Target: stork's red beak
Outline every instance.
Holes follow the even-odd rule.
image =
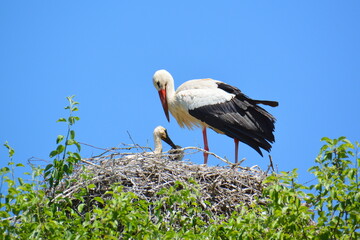
[[[170,122],[168,107],[168,105],[166,97],[166,91],[165,89],[161,89],[158,91],[161,102],[161,103],[163,107],[164,112],[168,121]]]

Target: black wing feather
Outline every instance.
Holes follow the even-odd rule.
[[[275,140],[273,133],[274,129],[274,124],[276,120],[273,116],[264,109],[257,105],[256,100],[253,100],[242,94],[240,90],[224,83],[218,83],[218,87],[229,93],[236,95],[237,96],[227,102],[204,106],[189,111],[190,115],[204,122],[213,128],[219,130],[228,136],[237,139],[253,148],[262,156],[261,148],[267,151],[270,151],[271,145]]]
[[[255,100],[248,97],[244,94],[237,88],[222,82],[217,82],[218,88],[219,88],[229,93],[236,95],[237,98],[241,100],[243,100],[245,99],[254,104],[260,104],[267,105],[272,107],[276,107],[280,104],[276,101],[262,100]]]

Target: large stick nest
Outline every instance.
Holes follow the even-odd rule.
[[[123,149],[114,149],[108,150],[98,156],[82,160],[75,169],[73,173],[69,178],[71,184],[66,187],[64,183],[57,187],[58,192],[62,192],[55,198],[67,196],[71,198],[73,194],[77,192],[82,188],[91,184],[97,186],[91,192],[91,198],[98,196],[106,198],[106,191],[110,190],[111,186],[116,183],[123,186],[123,191],[133,192],[140,198],[149,201],[156,201],[161,197],[156,193],[163,189],[174,185],[177,181],[184,184],[189,184],[190,179],[194,180],[198,183],[201,196],[198,200],[204,209],[212,212],[218,215],[230,216],[233,211],[241,204],[249,205],[254,202],[256,197],[261,197],[262,183],[267,174],[258,167],[242,167],[238,165],[216,166],[197,165],[190,162],[189,159],[194,152],[188,152],[189,149],[204,150],[196,148],[189,147],[181,150],[186,152],[182,161],[173,161],[178,156],[167,152],[160,155],[153,154],[152,152],[125,153]],[[221,160],[227,162],[226,160],[219,157],[212,153],[210,153]],[[81,178],[85,175],[91,177],[88,179]],[[210,204],[204,204],[205,201],[210,202]]]

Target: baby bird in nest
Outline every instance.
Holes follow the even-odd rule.
[[[173,148],[169,151],[170,156],[169,157],[173,160],[174,160],[178,161],[183,159],[184,153],[182,150],[178,150],[182,148],[178,145],[175,145],[170,138],[165,128],[161,126],[159,126],[154,129],[153,134],[155,150],[154,151],[155,154],[161,154],[162,152],[162,144],[161,140],[165,142]]]

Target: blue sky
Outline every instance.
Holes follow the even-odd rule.
[[[276,142],[271,153],[274,162],[280,171],[288,171],[299,167],[300,181],[305,182],[312,178],[307,169],[312,166],[322,144],[319,140],[325,136],[332,138],[345,136],[352,141],[359,141],[360,39],[360,1],[222,1],[86,1],[0,1],[0,79],[1,83],[0,94],[1,113],[0,122],[0,143],[7,141],[16,150],[14,161],[25,163],[32,156],[47,160],[50,151],[56,147],[55,141],[57,134],[65,134],[66,126],[55,121],[59,118],[68,116],[63,108],[67,103],[65,97],[75,95],[80,104],[78,115],[81,119],[75,126],[78,141],[105,148],[119,146],[123,143],[132,144],[128,131],[135,142],[143,146],[153,146],[152,131],[158,124],[166,127],[174,142],[182,146],[203,146],[201,129],[190,131],[179,127],[172,117],[170,124],[166,120],[157,93],[152,84],[152,74],[159,69],[167,69],[174,77],[176,87],[188,80],[198,78],[214,78],[235,86],[254,99],[278,100],[281,105],[277,108],[267,108],[277,119],[275,135]],[[233,160],[234,148],[232,139],[209,131],[208,135],[210,150],[219,155]],[[252,166],[256,164],[265,169],[269,163],[267,155],[263,158],[248,146],[240,143],[239,158],[247,158],[243,166]],[[0,148],[1,166],[6,165],[7,157],[6,148]],[[202,154],[195,154],[190,159],[196,163],[203,163]],[[83,157],[88,157],[96,151],[83,146]],[[222,164],[217,159],[209,157],[209,165]]]

